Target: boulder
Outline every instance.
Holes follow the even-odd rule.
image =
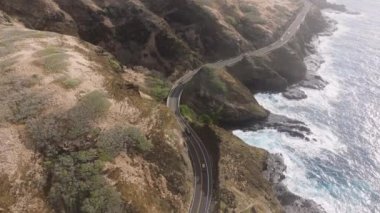
[[[295,100],[297,100],[306,99],[307,97],[306,93],[298,88],[290,88],[288,89],[284,92],[281,94],[288,99]]]

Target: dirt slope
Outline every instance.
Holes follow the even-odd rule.
[[[69,168],[80,169],[86,164],[98,179],[115,197],[115,201],[120,201],[123,208],[135,211],[166,212],[170,210],[182,212],[188,208],[191,191],[191,168],[185,153],[181,132],[177,128],[174,118],[165,107],[152,100],[144,99],[140,96],[138,86],[131,83],[134,70],[121,70],[111,55],[92,45],[81,41],[76,38],[47,32],[29,30],[24,27],[10,24],[6,18],[0,26],[0,70],[2,77],[0,81],[0,163],[0,212],[48,212],[62,208],[69,212],[67,201],[57,201],[57,196],[65,196],[65,192],[55,195],[53,190],[70,190],[73,194],[76,189],[69,189],[67,182],[64,189],[58,187],[65,182],[63,174],[55,170],[61,166],[60,159],[83,159],[78,157],[98,153],[82,165],[83,161],[76,162]],[[125,141],[117,141],[116,132],[127,133]],[[78,195],[72,199],[86,200],[88,196],[82,197]],[[81,209],[89,208],[88,204],[83,203]],[[84,191],[99,190],[87,187]],[[102,165],[99,170],[91,166]],[[105,147],[102,143],[111,143]],[[79,175],[87,174],[81,171]],[[83,184],[90,183],[84,180]],[[70,129],[73,124],[75,129]],[[71,125],[65,126],[67,122]]]

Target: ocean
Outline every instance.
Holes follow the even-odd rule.
[[[380,213],[380,0],[335,0],[334,2],[346,5],[349,11],[360,12],[359,16],[325,10],[323,14],[329,18],[337,21],[337,30],[331,35],[319,35],[313,41],[317,51],[305,59],[307,65],[310,72],[315,72],[329,83],[323,90],[302,89],[308,95],[307,99],[298,101],[285,99],[281,94],[259,94],[255,95],[258,102],[273,113],[283,115],[304,122],[312,130],[311,138],[316,140],[306,141],[272,129],[266,129],[253,132],[237,130],[233,132],[248,144],[265,149],[272,153],[281,153],[287,166],[286,177],[284,182],[292,192],[306,198],[314,200],[330,213]],[[315,61],[324,61],[320,66],[315,66]]]

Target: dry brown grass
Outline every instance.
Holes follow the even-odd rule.
[[[149,212],[154,213],[167,212],[171,212],[172,208],[168,201],[164,201],[159,197],[157,197],[158,192],[153,189],[149,191],[143,191],[139,185],[131,183],[125,182],[119,182],[116,186],[120,191],[124,200],[129,203],[131,209],[137,212]]]
[[[64,112],[74,107],[78,101],[91,91],[99,90],[106,93],[105,97],[112,105],[106,116],[93,123],[94,128],[109,129],[116,125],[133,125],[140,129],[154,144],[153,150],[143,154],[135,153],[145,160],[143,164],[145,167],[154,166],[149,177],[149,188],[140,188],[141,182],[121,188],[127,191],[129,186],[133,194],[125,192],[127,200],[137,203],[137,208],[149,212],[167,212],[174,208],[183,209],[190,202],[189,189],[191,185],[191,177],[182,155],[184,151],[182,135],[177,128],[175,118],[165,106],[155,101],[144,99],[140,96],[138,89],[134,84],[123,79],[120,74],[116,73],[110,61],[110,54],[99,52],[95,47],[87,43],[82,43],[72,37],[63,36],[56,34],[46,37],[40,33],[32,32],[22,32],[18,38],[11,39],[13,47],[22,49],[14,60],[8,61],[1,59],[0,64],[9,70],[0,81],[0,106],[7,106],[1,111],[4,112],[13,96],[22,94],[26,91],[32,91],[37,93],[46,92],[53,95],[46,98],[51,105],[38,112],[37,117],[41,118],[55,113]],[[23,136],[23,142],[29,142],[29,136],[25,132],[23,121],[17,128],[9,125],[1,112],[0,118],[1,126],[6,126],[11,129],[3,134],[8,135],[20,132]],[[37,193],[28,189],[20,198],[23,202]],[[16,144],[25,149],[24,144],[17,140],[18,136],[9,137],[9,143]],[[0,53],[11,59],[15,53],[3,51],[0,44]],[[21,209],[26,205],[17,200],[15,209]],[[157,207],[152,208],[148,205],[142,203],[145,198]],[[6,31],[10,35],[20,31],[9,29]],[[4,181],[1,190],[11,186]],[[124,183],[132,180],[128,178],[116,181]],[[7,155],[13,154],[18,155],[19,146],[15,153],[6,152]],[[25,168],[20,166],[14,170],[20,172]],[[11,205],[13,199],[2,199]],[[28,183],[35,178],[32,174],[28,178]],[[0,29],[0,36],[3,36],[4,29]],[[130,162],[126,163],[130,166],[135,166]],[[127,166],[119,164],[120,168]],[[154,189],[159,185],[161,189]],[[119,176],[113,173],[113,177]],[[136,194],[139,198],[133,198]]]
[[[8,176],[4,174],[0,174],[0,209],[4,209],[5,211],[9,211],[9,209],[16,201],[16,197],[13,193],[12,195],[12,186],[10,181],[9,180]]]

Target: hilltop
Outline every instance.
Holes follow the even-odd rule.
[[[303,6],[302,0],[98,0],[0,0],[0,142],[0,212],[186,212],[191,204],[194,177],[186,145],[186,136],[181,130],[174,115],[164,104],[173,82],[187,71],[205,63],[224,59],[266,46],[279,38]],[[273,176],[283,176],[284,167],[266,151],[245,144],[222,127],[266,120],[270,114],[252,97],[255,92],[283,92],[291,85],[304,79],[307,74],[303,59],[312,49],[308,44],[313,36],[328,26],[319,9],[327,7],[340,7],[321,0],[314,0],[319,7],[314,6],[296,36],[287,45],[263,57],[246,57],[235,65],[217,69],[206,67],[188,84],[184,92],[181,111],[198,133],[212,155],[216,173],[213,189],[213,209],[217,212],[288,212],[297,209],[298,202],[318,208],[314,203],[291,194],[292,202],[283,198],[284,187]]]

